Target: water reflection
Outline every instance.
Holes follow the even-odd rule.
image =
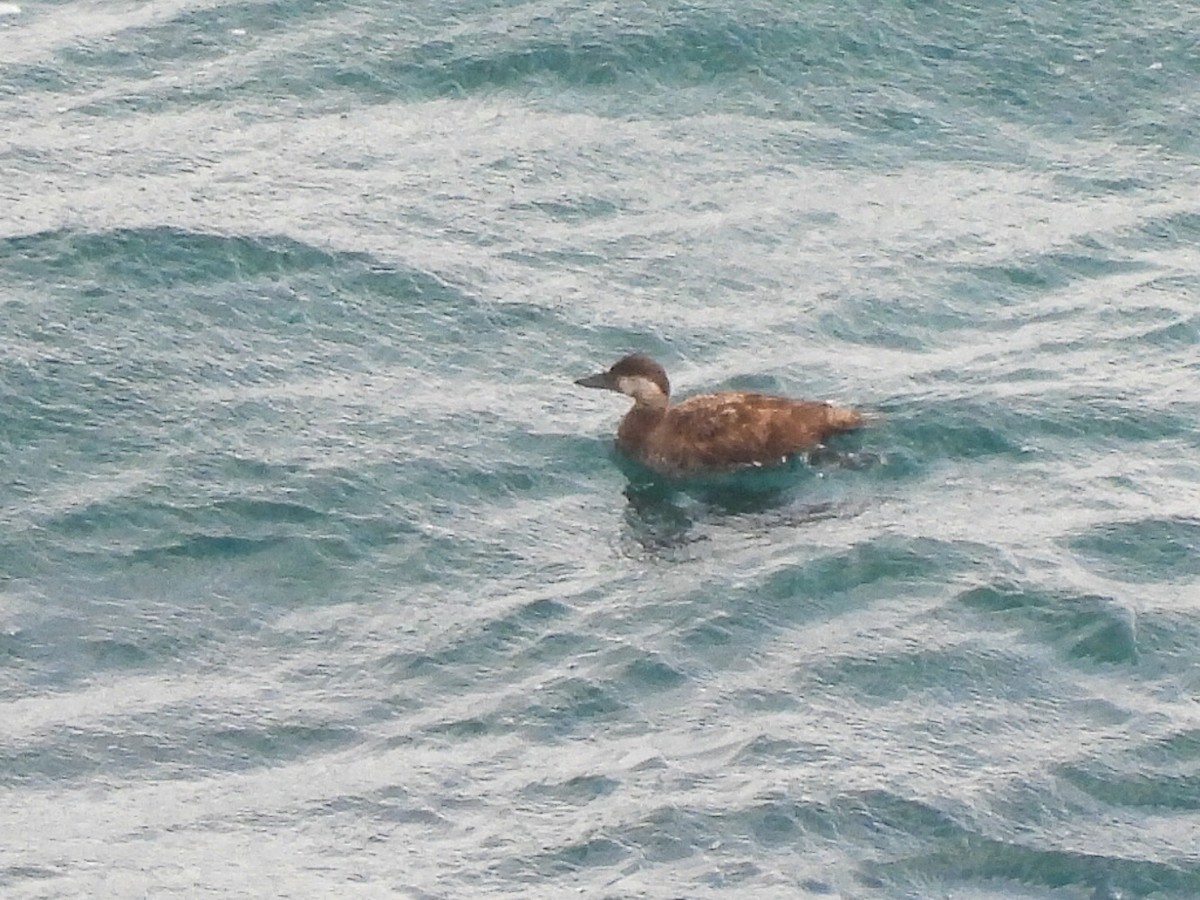
[[[618,454],[616,462],[627,476],[624,541],[634,555],[675,556],[711,539],[714,528],[730,529],[745,535],[757,535],[788,527],[799,527],[821,520],[858,513],[861,504],[829,496],[829,490],[813,491],[813,487],[830,471],[855,470],[871,467],[881,461],[860,454],[821,448],[816,452],[770,469],[743,469],[735,472],[683,479],[666,478]]]

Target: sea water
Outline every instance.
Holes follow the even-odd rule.
[[[5,897],[495,897],[1194,898],[1200,895],[1200,91],[1199,17],[1190,3],[900,2],[227,2],[219,0],[0,3],[0,888]],[[638,490],[610,443],[626,399],[572,385],[632,350],[659,358],[679,393],[733,387],[830,400],[867,411],[873,423],[811,462],[720,489]]]

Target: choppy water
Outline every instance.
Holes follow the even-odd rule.
[[[509,897],[1186,898],[1200,897],[1200,166],[1200,15],[1190,3],[420,3],[20,2],[0,4],[0,881],[5,897]],[[624,403],[571,385],[631,349],[658,355],[679,388],[755,387],[861,405],[879,417],[832,461],[798,468],[763,490],[632,495],[608,441]]]

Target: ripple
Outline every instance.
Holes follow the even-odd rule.
[[[579,677],[558,678],[541,688],[530,698],[531,702],[520,711],[521,720],[539,730],[548,729],[554,735],[570,734],[602,722],[619,720],[630,708],[611,685]]]
[[[871,867],[890,878],[927,884],[931,880],[939,884],[952,885],[993,881],[1011,882],[1055,889],[1073,886],[1094,891],[1093,896],[1106,900],[1125,896],[1148,897],[1162,892],[1180,897],[1193,896],[1200,890],[1200,867],[1064,850],[1047,850],[967,834],[950,850],[917,855],[901,863],[883,864]]]
[[[1067,544],[1098,571],[1108,577],[1130,583],[1168,582],[1200,576],[1200,520],[1182,517],[1148,518],[1101,525],[1073,537]]]
[[[436,670],[451,671],[468,663],[490,670],[503,670],[527,658],[553,662],[594,650],[599,644],[593,636],[574,633],[559,633],[551,630],[557,623],[570,615],[570,609],[562,602],[549,598],[540,598],[524,603],[501,615],[485,619],[473,628],[452,636],[441,649],[429,646],[420,651],[393,654],[387,664],[408,675],[418,675]]]
[[[985,653],[966,640],[949,648],[925,647],[910,639],[903,648],[832,655],[810,666],[801,677],[802,683],[825,693],[844,694],[869,705],[882,707],[923,694],[944,697],[968,697],[977,702],[983,698],[1010,699],[1029,691],[1036,676],[1025,667],[1019,657]]]
[[[232,726],[216,717],[209,723],[188,721],[184,711],[167,708],[158,710],[153,718],[117,721],[117,728],[88,728],[73,726],[17,743],[0,744],[0,758],[12,783],[36,784],[77,782],[89,779],[115,777],[154,780],[165,778],[190,779],[202,771],[222,772],[251,770],[324,753],[349,745],[358,734],[355,728],[336,723],[268,722]],[[162,722],[184,726],[177,730],[163,730]]]
[[[1110,597],[1099,595],[1079,595],[1036,588],[1024,588],[1008,582],[975,587],[959,595],[960,602],[990,614],[1024,620],[1029,636],[1063,646],[1071,656],[1089,658],[1099,662],[1122,663],[1134,662],[1138,659],[1136,618],[1132,609]]]
[[[365,795],[344,795],[321,801],[310,806],[311,813],[319,815],[351,816],[357,821],[365,819],[381,823],[418,826],[424,829],[450,830],[454,824],[443,815],[423,804],[404,789],[395,785],[372,791]]]
[[[768,609],[790,607],[802,615],[802,607],[791,602],[800,599],[823,600],[890,583],[910,583],[944,576],[969,563],[973,545],[928,539],[881,536],[858,543],[849,549],[825,554],[803,563],[785,564],[767,578],[757,589]]]
[[[1191,811],[1200,810],[1200,774],[1178,775],[1139,773],[1125,773],[1101,770],[1067,769],[1062,774],[1068,782],[1103,803],[1118,806],[1168,810]]]
[[[23,881],[41,881],[57,877],[62,874],[61,870],[42,866],[20,865],[13,865],[0,869],[0,886],[14,886]]]
[[[925,408],[919,414],[906,410],[887,414],[888,436],[926,467],[945,459],[977,459],[995,456],[1003,456],[1018,460],[1027,457],[1028,436],[995,407],[984,409],[968,403],[943,405],[939,408]]]
[[[590,868],[614,866],[629,856],[631,851],[617,841],[604,838],[592,838],[563,848],[539,860],[532,861],[530,865],[541,875],[555,875]]]
[[[9,237],[0,242],[14,260],[14,272],[30,275],[47,271],[80,279],[105,275],[100,287],[118,284],[139,288],[165,281],[174,285],[199,284],[297,274],[326,269],[336,264],[337,257],[327,251],[289,239],[199,233],[166,227],[149,229],[118,229],[108,232],[61,231]],[[129,308],[108,293],[91,296],[92,303],[105,296],[119,309]]]
[[[536,800],[545,800],[575,806],[582,806],[613,793],[620,788],[620,782],[607,776],[599,775],[587,775],[572,778],[566,781],[554,783],[540,782],[529,785],[522,792],[523,796]]]
[[[677,687],[688,680],[686,675],[660,659],[649,657],[639,657],[625,667],[622,677],[622,683],[637,692],[657,692]]]
[[[829,748],[824,745],[783,738],[773,737],[763,734],[755,737],[739,750],[735,760],[753,765],[782,766],[788,767],[819,762],[829,758]]]

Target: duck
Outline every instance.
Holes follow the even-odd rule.
[[[606,371],[574,380],[576,385],[619,392],[633,398],[633,405],[617,428],[616,445],[620,451],[660,475],[675,477],[721,473],[747,467],[781,466],[799,454],[819,448],[831,436],[862,427],[866,417],[857,410],[824,402],[745,391],[724,391],[694,395],[672,404],[670,383],[664,368],[649,356],[637,352],[621,358]]]

